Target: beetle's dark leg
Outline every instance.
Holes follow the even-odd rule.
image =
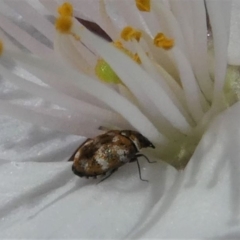
[[[141,173],[140,166],[138,159],[136,157],[137,166],[138,164],[139,177],[141,181],[149,182],[147,181],[149,180],[142,179]]]
[[[112,169],[114,170],[111,170],[109,174],[104,178],[99,181],[98,184],[102,182],[108,178],[115,172],[118,170],[116,169]]]
[[[139,154],[134,155],[136,156],[136,158],[140,157],[144,157],[148,162],[149,163],[156,163],[156,161],[151,161],[144,155],[139,153]]]

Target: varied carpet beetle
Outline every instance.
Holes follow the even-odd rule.
[[[127,163],[133,162],[137,162],[139,173],[140,179],[144,181],[141,176],[140,167],[138,160],[139,157],[144,157],[150,163],[149,159],[144,155],[139,153],[140,149],[149,147],[154,148],[154,146],[148,139],[138,132],[129,130],[111,130],[92,139],[88,139],[79,147],[70,160],[71,161],[72,159],[73,163],[72,169],[74,173],[80,177],[92,177],[96,178],[98,176],[107,174],[107,176],[100,181],[102,181],[109,177],[120,167]]]

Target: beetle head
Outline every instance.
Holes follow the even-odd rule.
[[[155,148],[155,147],[148,139],[138,132],[137,131],[123,130],[122,132],[121,130],[121,135],[125,136],[131,140],[134,144],[139,151],[142,148],[146,148],[148,147]]]

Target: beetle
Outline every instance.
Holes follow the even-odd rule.
[[[137,131],[127,130],[110,130],[105,133],[98,136],[92,139],[88,139],[78,148],[69,161],[73,161],[72,169],[73,173],[80,177],[84,177],[88,178],[91,177],[95,178],[107,174],[107,176],[100,181],[100,182],[106,179],[112,175],[117,169],[127,163],[133,162],[137,162],[139,172],[139,176],[142,181],[148,181],[141,178],[141,173],[138,158],[143,157],[150,163],[151,163],[147,157],[139,152],[142,148],[149,148],[147,147],[155,148],[153,144],[145,137]]]

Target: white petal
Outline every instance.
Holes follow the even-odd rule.
[[[239,159],[239,151],[240,131],[239,127],[240,109],[240,104],[236,104],[219,117],[214,122],[198,147],[191,161],[184,172],[177,173],[174,169],[161,163],[150,165],[141,161],[143,177],[149,179],[149,183],[140,182],[135,164],[130,164],[121,169],[109,179],[97,186],[94,180],[80,179],[72,175],[70,162],[20,163],[5,163],[0,166],[1,197],[0,214],[1,218],[0,233],[0,238],[120,238],[132,238],[136,237],[143,238],[205,238],[234,236],[239,237],[239,217],[240,211],[239,204],[240,200],[239,177],[240,164]]]
[[[231,12],[231,21],[230,36],[228,50],[228,63],[234,65],[240,65],[240,2],[237,0],[233,0]]]

